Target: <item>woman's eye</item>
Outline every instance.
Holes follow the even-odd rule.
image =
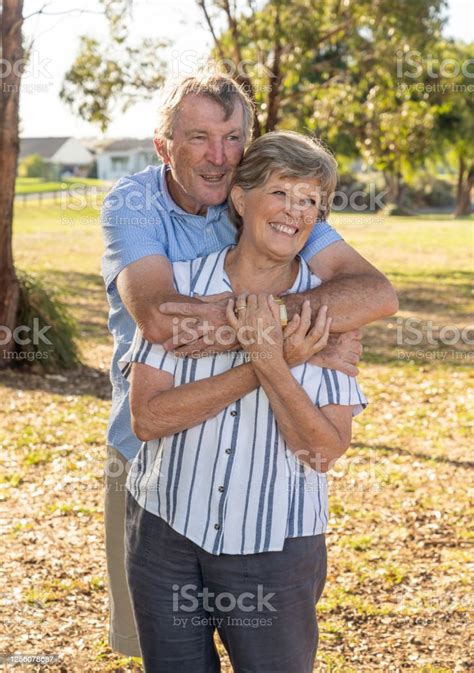
[[[278,195],[283,195],[284,197],[285,193],[285,192],[281,190],[275,190],[273,193],[273,194]]]

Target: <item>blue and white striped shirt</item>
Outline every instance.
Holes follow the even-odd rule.
[[[107,441],[129,460],[135,456],[140,447],[140,442],[132,432],[128,396],[129,383],[121,375],[118,362],[130,347],[135,329],[135,324],[122,302],[115,282],[118,275],[124,268],[139,259],[152,255],[163,255],[172,262],[195,259],[219,250],[235,242],[236,232],[228,218],[226,204],[208,208],[206,216],[190,214],[179,207],[172,199],[166,186],[165,167],[150,166],[144,171],[121,179],[105,199],[101,218],[105,242],[105,250],[102,267],[109,305],[109,329],[114,338],[114,350],[111,369],[112,395],[112,406],[107,436]],[[327,246],[342,238],[327,222],[317,222],[301,255],[307,261]]]
[[[299,460],[284,441],[264,389],[259,387],[201,424],[168,437],[144,443],[132,465],[127,480],[127,489],[142,507],[165,520],[172,528],[212,554],[244,554],[282,550],[286,537],[298,537],[324,533],[328,520],[327,475],[315,471]],[[218,375],[246,361],[246,354],[241,351],[194,359],[176,357],[161,346],[147,343],[137,329],[131,349],[120,362],[125,377],[129,372],[133,362],[140,362],[173,374],[176,386]],[[355,379],[336,371],[307,364],[291,369],[292,373],[318,407],[330,404],[352,405],[354,415],[365,407],[366,400]],[[172,264],[176,288],[181,294],[212,294],[229,290],[230,282],[224,268],[224,258],[230,246],[219,252],[193,261]],[[321,283],[302,259],[298,276],[290,292],[304,292]]]

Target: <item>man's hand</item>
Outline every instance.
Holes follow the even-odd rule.
[[[164,315],[174,316],[173,323],[173,336],[162,344],[166,350],[177,350],[183,354],[190,354],[192,350],[203,351],[213,344],[219,345],[219,334],[215,331],[227,324],[226,309],[228,300],[233,296],[231,292],[225,292],[203,297],[195,295],[201,303],[169,302],[160,305],[159,309]],[[194,345],[194,348],[178,349],[182,345]],[[219,350],[230,350],[228,346]]]
[[[295,314],[290,322],[283,331],[284,343],[284,356],[287,363],[290,368],[312,361],[311,358],[324,349],[328,343],[331,318],[327,319],[327,306],[322,306],[317,315],[313,327],[311,324],[311,307],[309,301],[304,301],[302,308],[301,315]]]
[[[361,331],[357,329],[348,332],[330,335],[327,346],[319,353],[310,359],[310,363],[326,368],[334,369],[353,377],[357,376],[358,372],[357,365],[362,354],[363,349],[361,343]]]

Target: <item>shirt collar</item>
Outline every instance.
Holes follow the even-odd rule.
[[[227,206],[226,202],[216,206],[212,206],[208,207],[206,215],[195,215],[184,210],[174,201],[169,191],[166,178],[166,174],[170,169],[169,165],[163,164],[160,169],[159,180],[161,184],[161,190],[163,198],[163,204],[167,212],[171,213],[172,212],[192,218],[198,218],[203,219],[206,223],[217,218]]]

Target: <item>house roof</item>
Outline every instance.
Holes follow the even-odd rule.
[[[112,140],[103,147],[103,151],[107,152],[110,151],[126,151],[136,149],[140,149],[149,150],[153,151],[153,143],[151,138],[142,139],[132,138],[123,138],[121,139]]]
[[[21,159],[27,156],[34,155],[39,155],[45,159],[50,159],[64,144],[70,137],[44,137],[40,138],[20,138],[20,151],[19,158]]]

